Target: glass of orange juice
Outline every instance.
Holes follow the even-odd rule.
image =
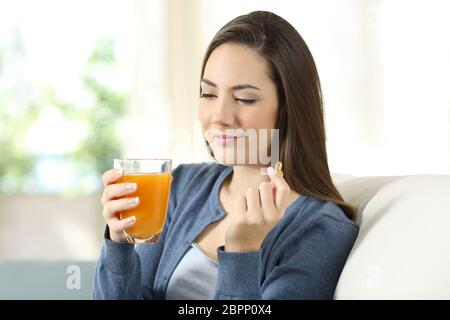
[[[119,213],[119,219],[125,219],[132,216],[137,217],[134,225],[124,231],[125,237],[129,243],[158,243],[165,221],[169,202],[171,181],[172,181],[171,170],[172,164],[170,159],[114,159],[114,169],[123,169],[123,175],[116,183],[137,183],[137,191],[131,196],[140,198],[139,205],[133,209],[124,211]]]

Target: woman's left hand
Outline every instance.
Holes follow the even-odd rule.
[[[249,188],[245,196],[241,196],[237,201],[236,208],[235,217],[230,223],[225,234],[225,251],[230,252],[250,252],[259,250],[263,241],[266,236],[281,219],[285,212],[287,206],[290,193],[290,189],[286,181],[273,168],[269,167],[268,172],[271,181],[261,183],[258,188]]]

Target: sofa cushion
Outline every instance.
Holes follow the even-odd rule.
[[[335,299],[450,299],[450,176],[436,175],[425,175],[386,177],[356,177],[336,174],[332,176],[336,186],[345,200],[353,204],[358,210],[357,221],[360,226],[360,232],[340,278],[335,294]]]

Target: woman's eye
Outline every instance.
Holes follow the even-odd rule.
[[[200,96],[200,98],[208,98],[206,99],[211,98],[216,97],[216,96],[212,94],[202,93]]]
[[[236,98],[236,102],[237,101],[244,104],[254,104],[256,101],[256,99],[244,99]]]

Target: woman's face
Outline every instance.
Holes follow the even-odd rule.
[[[254,50],[247,46],[238,44],[228,43],[219,46],[212,52],[206,64],[201,84],[201,94],[199,104],[199,116],[204,134],[214,153],[216,160],[223,164],[229,165],[234,164],[261,164],[261,151],[267,155],[270,147],[270,139],[271,129],[275,128],[278,109],[278,102],[276,86],[269,76],[269,67],[265,59]],[[255,161],[255,152],[259,155]]]

